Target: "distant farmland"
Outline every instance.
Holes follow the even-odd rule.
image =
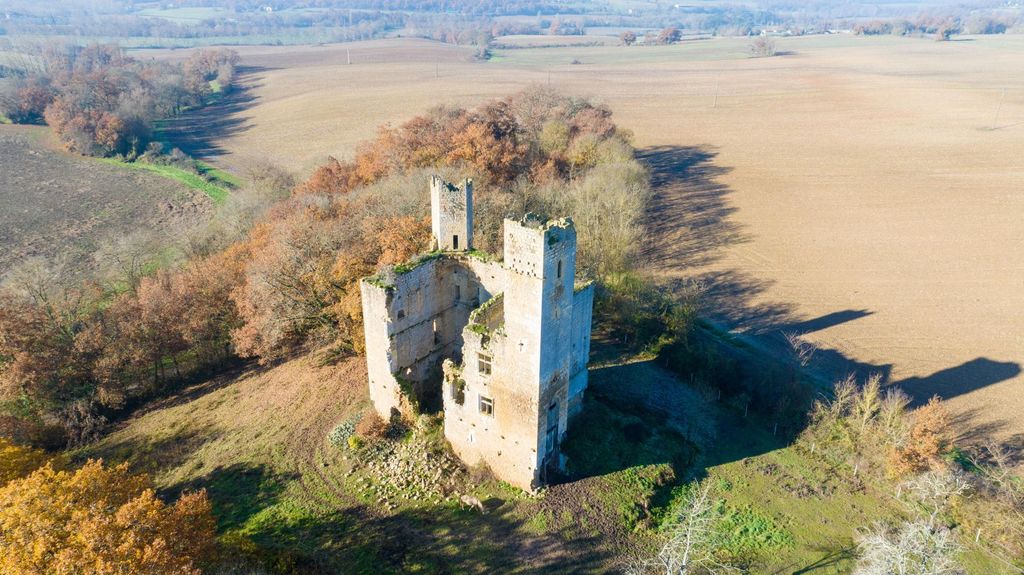
[[[777,342],[780,331],[796,332],[821,347],[813,365],[824,374],[879,372],[923,398],[936,393],[949,399],[951,407],[1004,437],[1024,432],[1021,366],[1024,362],[1024,264],[1024,193],[1024,75],[1024,36],[983,36],[938,43],[929,39],[843,36],[778,38],[779,58],[749,58],[747,38],[686,41],[674,46],[523,48],[496,51],[490,62],[473,61],[472,49],[418,40],[391,40],[317,47],[253,47],[240,49],[244,65],[251,66],[249,104],[228,114],[220,133],[209,134],[210,161],[236,167],[254,159],[270,159],[305,174],[329,154],[346,157],[382,123],[401,121],[441,103],[468,104],[505,95],[535,83],[608,102],[619,125],[632,130],[652,169],[658,193],[651,219],[649,269],[667,280],[699,277],[709,286],[708,312],[727,327]],[[150,52],[145,54],[180,58],[184,52]]]
[[[20,262],[28,258],[44,258],[62,270],[64,277],[87,277],[98,266],[95,256],[98,249],[127,241],[136,241],[144,235],[158,239],[162,245],[170,245],[190,228],[205,220],[213,204],[202,192],[192,191],[182,184],[149,172],[126,169],[94,159],[83,158],[53,150],[44,144],[48,134],[46,128],[15,126],[0,126],[0,276],[4,275]]]

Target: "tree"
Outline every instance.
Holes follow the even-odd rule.
[[[905,523],[895,530],[878,525],[861,537],[858,543],[860,560],[853,574],[857,575],[960,575],[963,571],[954,559],[960,548],[953,534],[946,528],[931,528],[924,519]]]
[[[78,346],[79,333],[95,321],[90,299],[82,290],[62,289],[59,284],[59,274],[44,263],[28,264],[14,273],[9,287],[0,291],[0,403],[16,424],[4,432],[24,439],[55,446],[61,442],[48,433],[46,421],[52,426],[54,419],[42,417],[59,415],[59,409],[91,395],[96,387],[90,365],[90,354]]]
[[[0,437],[0,487],[12,480],[26,476],[47,463],[50,459],[44,451],[27,447],[15,445],[5,438]]]
[[[58,575],[126,575],[142,573],[149,575],[201,575],[200,566],[211,557],[215,540],[214,521],[205,491],[184,494],[171,506],[156,497],[147,477],[128,474],[127,464],[107,468],[99,461],[90,461],[76,471],[55,471],[49,464],[22,479],[13,480],[0,489],[0,573],[7,575],[34,575],[42,573]]]
[[[895,475],[903,475],[920,472],[941,464],[940,457],[949,450],[952,439],[952,432],[949,413],[942,404],[940,399],[936,396],[914,413],[914,421],[905,446],[898,446],[893,449],[890,456],[890,471]]]
[[[631,31],[624,31],[619,37],[621,42],[626,46],[631,46],[636,42],[637,38],[635,32]]]
[[[739,570],[723,562],[719,553],[723,537],[717,527],[721,519],[721,515],[713,495],[710,480],[697,484],[684,504],[676,510],[663,528],[667,537],[659,552],[654,558],[637,560],[626,568],[627,575],[687,575],[693,573],[739,573]]]
[[[967,494],[972,490],[972,486],[967,476],[960,472],[945,469],[926,472],[902,484],[900,492],[909,495],[909,504],[920,507],[914,510],[920,513],[930,529],[936,528],[938,519],[951,510],[958,500]]]
[[[46,78],[33,77],[26,80],[19,85],[15,93],[15,98],[10,110],[5,113],[11,121],[16,123],[35,124],[43,122],[45,110],[54,97],[54,92]]]
[[[954,33],[958,31],[954,23],[950,22],[947,22],[940,25],[935,32],[935,41],[949,41]]]
[[[676,43],[681,39],[681,33],[676,27],[667,27],[659,32],[657,36],[657,43],[664,45]]]
[[[758,36],[751,44],[749,48],[752,57],[769,57],[777,55],[776,48],[774,40],[766,36]]]

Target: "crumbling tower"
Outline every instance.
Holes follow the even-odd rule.
[[[593,299],[593,286],[576,284],[576,232],[571,219],[547,220],[534,215],[504,221],[504,261],[472,251],[472,183],[468,179],[459,187],[435,177],[431,179],[432,227],[436,253],[426,254],[361,281],[370,396],[376,410],[384,417],[414,413],[419,406],[442,404],[445,435],[455,452],[468,464],[486,463],[500,478],[527,490],[546,481],[546,471],[563,466],[559,448],[570,417],[580,409],[586,385]]]
[[[432,227],[435,249],[449,251],[467,251],[472,249],[472,179],[465,179],[460,187],[447,182],[443,178],[433,175],[430,182]]]

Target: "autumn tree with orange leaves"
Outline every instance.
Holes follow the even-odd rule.
[[[157,497],[147,477],[129,474],[126,464],[108,468],[99,461],[90,461],[76,471],[57,471],[47,465],[24,478],[11,481],[0,489],[0,573],[7,575],[201,575],[201,566],[212,557],[215,541],[215,524],[205,491],[185,493],[174,504],[166,504]]]
[[[942,456],[949,450],[953,438],[950,414],[937,396],[932,398],[929,402],[915,411],[906,445],[894,447],[890,455],[890,472],[897,476],[918,473],[940,465]]]

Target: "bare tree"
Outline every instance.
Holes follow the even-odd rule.
[[[858,543],[861,558],[854,572],[855,575],[958,575],[964,572],[954,559],[960,548],[953,534],[945,527],[937,529],[932,527],[923,519],[905,523],[894,531],[878,524],[870,531],[861,537]]]
[[[145,274],[147,265],[157,260],[162,249],[166,247],[152,230],[140,229],[125,235],[112,238],[102,243],[93,255],[100,267],[100,274],[108,277],[115,282],[123,282],[128,289],[134,291]],[[171,240],[167,239],[165,244],[170,244]]]
[[[677,511],[665,528],[668,538],[655,558],[637,560],[626,568],[627,575],[686,575],[699,572],[712,574],[739,573],[738,569],[722,562],[718,555],[721,544],[722,535],[717,528],[720,518],[720,514],[716,507],[710,482],[706,481],[702,484],[697,485],[686,504]]]
[[[854,408],[855,417],[859,425],[860,434],[863,435],[867,429],[875,420],[881,409],[881,376],[873,373],[862,387],[856,401]]]
[[[775,56],[777,52],[774,40],[766,36],[758,36],[749,47],[752,57],[768,57]]]
[[[787,332],[783,334],[796,360],[801,367],[807,367],[810,363],[817,350],[817,346],[813,343],[803,339],[803,334],[799,334],[795,332]]]
[[[910,504],[916,506],[918,512],[923,512],[922,518],[929,528],[935,528],[937,519],[949,509],[953,500],[969,493],[973,488],[965,473],[949,470],[928,471],[900,485],[900,493],[908,495]]]

